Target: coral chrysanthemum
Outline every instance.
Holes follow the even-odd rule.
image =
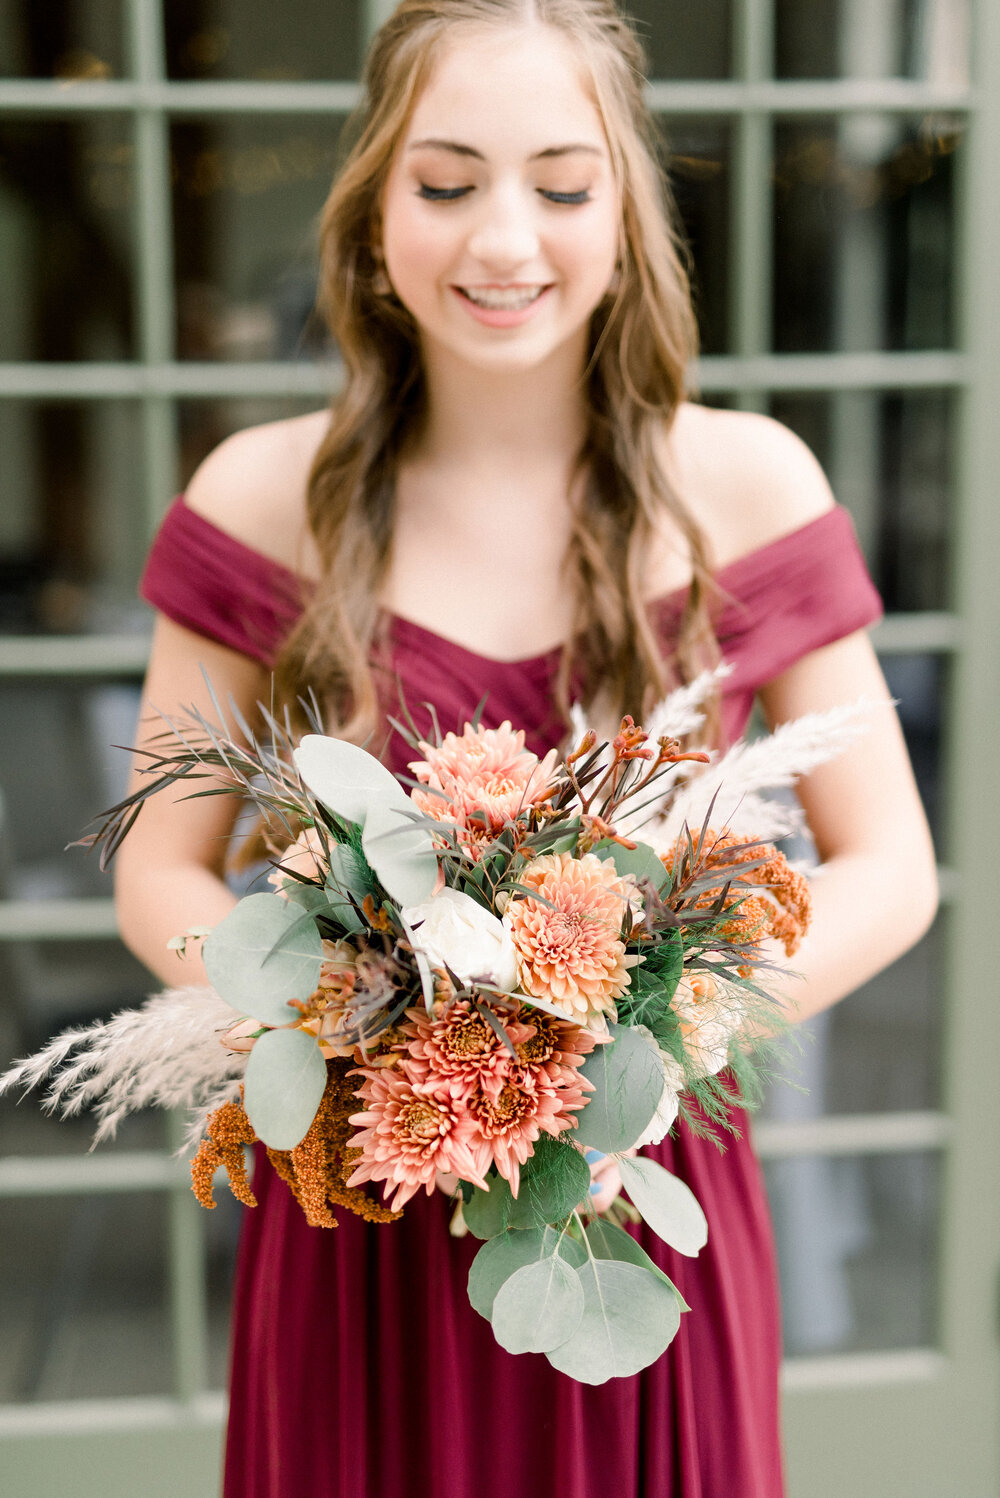
[[[363,1130],[348,1142],[363,1153],[347,1184],[350,1188],[371,1180],[386,1181],[386,1195],[393,1190],[392,1207],[398,1210],[422,1187],[432,1195],[437,1173],[454,1174],[484,1188],[483,1170],[489,1164],[478,1138],[476,1123],[464,1106],[445,1091],[436,1091],[413,1081],[402,1068],[358,1069],[364,1080],[357,1092],[367,1105],[366,1111],[352,1115],[350,1122]]]
[[[429,789],[410,793],[415,806],[437,820],[454,821],[460,828],[459,839],[475,859],[486,834],[501,830],[508,821],[548,796],[557,760],[557,752],[553,749],[541,760],[525,747],[525,732],[513,730],[508,720],[495,729],[474,728],[467,724],[462,734],[447,733],[439,747],[422,741],[419,746],[425,758],[408,765],[418,781]]]
[[[533,861],[519,876],[519,884],[535,891],[543,898],[520,897],[509,901],[503,918],[510,928],[518,958],[519,980],[525,992],[556,1005],[578,1024],[588,1024],[614,1012],[614,1001],[628,988],[630,980],[624,942],[621,938],[624,919],[631,920],[630,899],[635,889],[631,881],[618,875],[613,862],[589,853],[577,858],[569,853],[547,854]]]

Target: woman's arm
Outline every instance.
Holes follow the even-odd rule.
[[[193,927],[218,923],[235,902],[223,879],[227,846],[240,805],[238,797],[218,796],[185,801],[186,787],[161,791],[147,801],[115,858],[115,893],[120,935],[133,952],[167,985],[207,984],[201,959],[193,953],[182,959],[167,947],[167,941]],[[216,716],[202,673],[204,667],[224,708],[231,695],[241,712],[252,722],[257,700],[268,700],[269,678],[262,666],[159,615],[140,709],[137,748],[165,727],[157,712],[173,718],[194,704],[210,720]],[[141,783],[141,757],[137,757],[132,771],[132,788]],[[186,789],[201,789],[197,782]]]
[[[812,883],[814,914],[810,932],[788,966],[805,981],[793,979],[780,986],[793,1019],[805,1019],[835,1003],[901,955],[927,931],[937,907],[937,881],[933,846],[896,714],[869,639],[859,632],[806,656],[760,692],[763,709],[771,726],[862,697],[887,704],[871,715],[869,729],[849,750],[800,781],[799,794],[822,866]]]

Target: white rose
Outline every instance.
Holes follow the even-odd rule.
[[[714,1076],[728,1063],[730,1043],[742,1024],[744,1016],[744,1003],[738,989],[705,972],[699,972],[682,977],[674,993],[671,1003],[680,1021],[680,1029],[691,1070],[698,1076]]]
[[[400,913],[408,928],[413,931],[414,944],[426,957],[432,967],[447,967],[463,982],[484,981],[509,992],[514,988],[517,976],[515,951],[510,933],[496,916],[470,896],[451,888],[445,888],[426,902],[402,908]]]
[[[635,1141],[634,1148],[658,1144],[666,1137],[676,1118],[679,1110],[679,1094],[684,1088],[685,1079],[683,1067],[668,1053],[659,1048],[652,1034],[644,1025],[634,1026],[656,1051],[663,1071],[664,1083],[663,1091],[655,1114],[641,1137]]]

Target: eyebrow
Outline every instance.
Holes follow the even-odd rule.
[[[457,155],[482,161],[486,159],[478,150],[466,144],[442,139],[428,138],[411,143],[407,150],[411,151],[422,148],[431,148],[446,151]],[[553,146],[532,155],[529,159],[533,161],[538,160],[559,158],[574,153],[584,153],[599,156],[603,154],[598,147],[585,143],[568,143],[563,145]]]

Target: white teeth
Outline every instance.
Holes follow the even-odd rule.
[[[520,310],[527,307],[536,300],[546,288],[542,286],[529,287],[491,288],[482,287],[474,289],[460,288],[469,300],[485,309],[502,310]]]

